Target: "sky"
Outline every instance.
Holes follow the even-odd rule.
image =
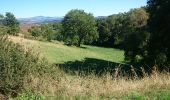
[[[133,8],[138,8],[146,5],[147,0],[0,0],[0,13],[3,14],[6,12],[11,12],[18,18],[22,18],[38,16],[42,16],[61,17],[65,15],[66,13],[72,9],[81,9],[85,11],[86,12],[91,13],[95,16],[106,16],[119,13],[126,12]]]

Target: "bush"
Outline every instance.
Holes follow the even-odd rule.
[[[23,47],[8,40],[7,37],[1,36],[0,37],[0,93],[6,95],[10,95],[15,96],[18,92],[20,90],[23,88],[24,79],[31,73],[33,74],[37,74],[41,75],[45,73],[46,73],[48,67],[48,63],[43,60],[40,60],[38,56],[33,54],[31,50],[25,50]]]
[[[29,29],[28,30],[29,33],[36,39],[42,41],[47,41],[56,40],[54,39],[59,40],[61,41],[62,39],[62,35],[60,33],[61,29],[61,25],[59,23],[55,23],[53,24],[43,24],[39,26],[33,26]]]

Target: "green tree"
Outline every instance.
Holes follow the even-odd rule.
[[[113,15],[108,17],[108,22],[110,23],[111,33],[112,31],[112,36],[110,40],[113,46],[119,46],[117,45],[121,46],[119,45],[124,46],[122,45],[124,40],[125,35],[127,32],[127,22],[128,22],[127,18],[127,14],[125,13],[119,13],[121,14]]]
[[[148,14],[145,9],[141,8],[137,8],[139,9],[134,9],[127,13],[127,22],[128,24],[126,26],[126,30],[124,44],[125,55],[125,59],[133,63],[138,63],[143,61],[146,56],[147,58],[148,53],[147,49],[149,41],[150,35],[149,31],[148,33],[147,22],[148,18]]]
[[[45,39],[46,37],[47,41],[52,41],[50,40],[54,39],[54,35],[55,33],[52,26],[49,24],[44,24],[46,25],[42,25],[40,26],[41,30],[41,34]]]
[[[122,45],[124,39],[124,35],[126,32],[127,22],[126,13],[119,13],[121,14],[116,14],[109,16],[105,18],[99,19],[97,21],[97,25],[99,34],[99,38],[97,42],[98,46],[99,45],[110,47],[120,47],[118,46]]]
[[[152,64],[164,65],[170,62],[170,0],[148,0],[148,11],[150,14],[150,16],[149,23],[148,23],[151,34],[151,37],[149,47],[148,49],[149,53],[149,57],[148,61],[153,63]]]
[[[19,23],[15,17],[12,13],[7,12],[4,19],[4,23],[3,24],[8,27],[9,27],[8,30],[8,32],[6,33],[13,35],[17,35],[17,33],[19,33],[20,28],[19,27]]]
[[[102,19],[97,19],[97,27],[98,29],[97,30],[99,34],[99,37],[97,41],[95,41],[95,44],[104,46],[108,45],[108,41],[110,38],[112,34],[109,26],[109,23],[107,22],[107,18],[100,18]]]
[[[63,31],[62,24],[60,23],[53,23],[49,25],[53,26],[52,27],[54,31],[54,35],[53,39],[56,40],[62,41],[63,40],[62,29]]]
[[[125,38],[124,42],[125,46],[124,44],[125,56],[125,60],[130,61],[132,63],[139,63],[143,61],[145,57],[146,58],[148,56],[148,52],[147,49],[149,41],[150,35],[150,33],[148,31],[146,26],[144,27],[136,28],[132,33],[127,35]]]
[[[41,30],[40,26],[32,26],[29,30],[28,28],[28,32],[31,33],[32,36],[37,37],[41,35]]]
[[[69,45],[73,45],[80,46],[81,43],[91,43],[92,41],[97,39],[98,37],[97,29],[95,19],[92,14],[85,13],[83,10],[79,10],[75,9],[77,10],[72,10],[68,12],[64,18],[63,22],[62,20],[63,30],[63,35],[65,39],[66,43],[71,44]]]
[[[127,22],[128,20],[128,24],[130,28],[137,28],[142,27],[147,25],[147,21],[149,17],[149,15],[146,11],[145,8],[138,8],[134,9],[130,10],[131,11],[127,13],[128,17]]]
[[[60,29],[56,27],[56,25],[49,23],[51,24],[43,24],[39,26],[33,26],[29,29],[28,30],[29,33],[32,33],[30,34],[36,38],[41,39],[43,38],[43,40],[45,40],[49,41],[57,39],[58,36],[59,38],[59,35]]]

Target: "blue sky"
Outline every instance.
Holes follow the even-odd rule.
[[[6,12],[12,12],[17,18],[21,18],[37,16],[64,16],[69,10],[74,9],[82,9],[86,11],[87,12],[93,13],[94,16],[107,16],[112,14],[116,14],[120,12],[125,12],[131,9],[131,8],[135,8],[143,6],[147,5],[146,4],[147,0],[0,0],[0,13],[4,14]]]

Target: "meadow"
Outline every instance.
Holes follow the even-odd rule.
[[[16,41],[14,42],[19,42],[23,44],[26,44],[34,48],[39,52],[43,54],[50,62],[57,63],[63,63],[65,62],[78,60],[80,61],[85,59],[86,58],[94,58],[109,61],[113,62],[122,63],[124,60],[124,51],[122,50],[111,48],[98,47],[94,46],[83,45],[81,48],[73,46],[69,46],[65,45],[61,42],[53,41],[55,42],[46,42],[31,40],[25,39],[20,37],[16,37],[14,36],[12,37],[11,38]]]
[[[131,79],[127,77],[124,77],[120,75],[113,79],[113,75],[109,73],[104,75],[99,76],[95,74],[86,75],[82,75],[74,74],[74,75],[64,72],[59,66],[56,69],[57,74],[52,77],[46,75],[39,77],[40,76],[31,75],[25,80],[24,85],[25,89],[23,93],[19,94],[19,96],[14,100],[29,100],[31,97],[34,100],[74,100],[74,99],[81,100],[123,100],[164,100],[168,100],[170,96],[170,90],[169,92],[170,86],[170,77],[169,73],[160,73],[156,70],[153,71],[152,75],[145,75],[141,80],[136,77]],[[40,53],[41,57],[45,57],[50,63],[55,64],[64,64],[68,63],[73,62],[79,66],[83,64],[87,64],[92,63],[91,67],[94,67],[98,63],[97,67],[112,66],[107,63],[114,63],[123,64],[124,60],[124,52],[120,50],[108,48],[105,48],[90,46],[83,45],[83,48],[80,48],[72,46],[67,46],[60,42],[53,41],[52,43],[26,39],[19,37],[15,37],[13,36],[9,38],[15,42],[19,43],[23,45],[27,48],[34,48],[35,51]],[[90,60],[90,62],[85,60]],[[72,71],[77,71],[76,69]]]

